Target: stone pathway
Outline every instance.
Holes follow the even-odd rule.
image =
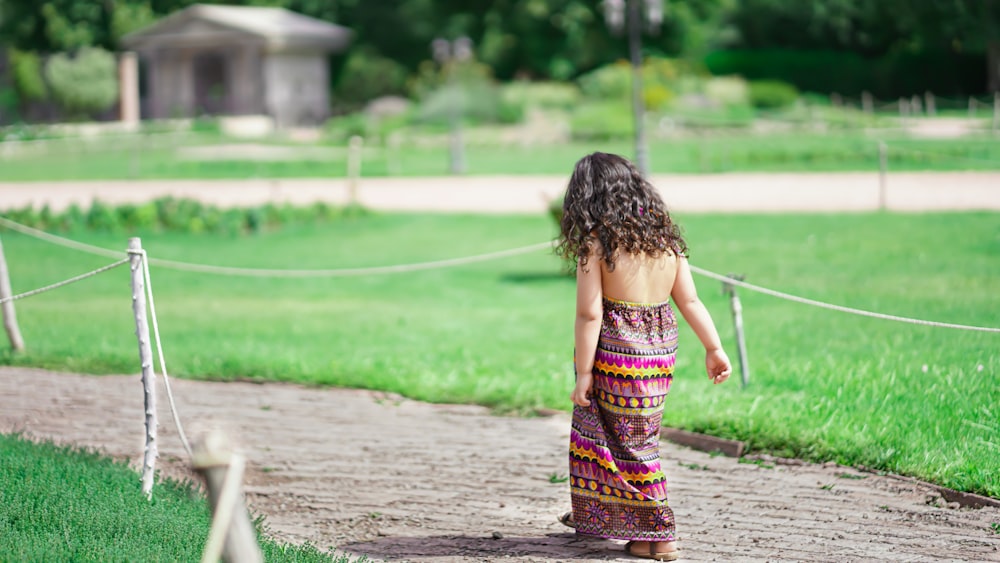
[[[171,381],[188,434],[219,426],[238,438],[248,457],[247,491],[252,510],[264,516],[273,536],[382,560],[439,563],[498,561],[546,563],[624,559],[621,542],[581,538],[555,521],[568,506],[568,485],[564,482],[569,423],[566,414],[535,418],[500,417],[481,407],[426,404],[383,393],[358,390],[318,389],[282,384],[225,383],[175,380]],[[1000,522],[1000,509],[948,506],[929,485],[889,476],[877,476],[834,465],[750,463],[710,455],[664,442],[663,455],[686,561],[861,562],[1000,561],[1000,537],[989,525]],[[88,376],[6,367],[0,369],[0,432],[20,431],[31,437],[90,447],[137,464],[141,457],[143,435],[142,392],[138,376]],[[192,477],[160,389],[160,470],[171,477]]]

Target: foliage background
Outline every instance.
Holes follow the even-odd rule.
[[[984,93],[986,52],[1000,32],[1000,2],[996,0],[888,0],[880,2],[857,0],[676,0],[666,4],[664,23],[657,34],[644,38],[646,55],[679,56],[699,61],[712,52],[737,50],[732,56],[715,59],[716,69],[741,72],[748,68],[752,78],[773,78],[788,81],[806,90],[855,92],[866,88],[886,97],[914,94],[912,79],[922,69],[946,74],[932,85],[939,94]],[[357,38],[352,49],[374,60],[389,59],[411,74],[430,57],[430,42],[437,37],[469,36],[475,43],[479,60],[490,66],[498,79],[528,78],[565,80],[627,56],[625,41],[607,29],[600,0],[291,0],[215,0],[219,4],[279,6],[352,28]],[[0,43],[20,50],[49,53],[93,46],[115,51],[124,35],[192,3],[196,0],[0,0]],[[834,90],[829,83],[809,83],[819,75],[832,75],[841,80],[850,69],[860,70],[860,78]],[[758,57],[771,62],[779,50],[774,72],[763,70],[759,60],[744,53],[763,51]],[[333,85],[337,84],[350,56],[334,60]],[[789,59],[810,61],[807,65],[789,63]]]

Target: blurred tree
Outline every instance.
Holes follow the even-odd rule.
[[[407,69],[394,60],[373,53],[370,49],[362,47],[352,50],[345,63],[337,81],[335,90],[337,103],[346,106],[344,109],[356,109],[374,98],[390,95],[405,95],[408,75]]]
[[[1000,0],[882,0],[876,3],[865,0],[829,0],[808,2],[783,0],[744,0],[733,6],[726,21],[736,32],[728,38],[729,47],[768,48],[772,47],[817,50],[837,50],[850,51],[869,56],[878,56],[893,52],[949,51],[974,50],[982,53],[990,39],[995,39],[1000,31]]]
[[[155,22],[159,17],[153,12],[150,2],[136,1],[138,2],[119,2],[113,5],[110,20],[110,28],[109,35],[113,46],[118,46],[122,37],[130,33],[148,26]]]
[[[213,0],[220,4],[282,7],[352,28],[356,34],[355,47],[395,60],[411,71],[430,58],[430,42],[437,37],[469,36],[477,46],[479,59],[492,66],[500,79],[521,75],[567,78],[626,55],[624,40],[610,35],[603,20],[601,0],[265,0]],[[0,7],[0,41],[25,50],[52,52],[92,45],[114,50],[123,35],[194,3],[198,0],[1,0]],[[669,4],[662,34],[645,42],[649,51],[655,54],[676,54],[687,48],[698,48],[711,41],[712,30],[725,9],[736,0],[686,0]]]
[[[996,41],[1000,36],[1000,0],[923,0],[919,2],[907,2],[903,0],[891,0],[890,5],[894,7],[889,15],[902,19],[904,28],[908,33],[904,45],[912,51],[937,50],[948,48],[954,51],[984,52],[991,41]]]
[[[29,0],[5,0],[0,6],[0,35],[6,43],[17,48],[29,51],[49,52],[74,49],[89,45],[107,45],[108,41],[105,9],[101,2],[85,2],[78,0],[45,0],[40,2]]]
[[[470,37],[477,46],[477,58],[493,67],[497,78],[504,80],[517,76],[569,78],[626,56],[625,39],[611,35],[604,21],[602,0],[205,0],[230,5],[279,6],[354,29],[354,48],[396,61],[412,72],[431,57],[430,44],[434,38]],[[659,35],[644,39],[645,54],[674,56],[680,54],[697,58],[716,47],[771,48],[851,51],[872,57],[892,52],[938,50],[983,52],[988,41],[1000,34],[1000,0],[669,0],[665,0],[665,18]],[[122,35],[194,3],[199,0],[0,0],[0,42],[23,50],[48,53],[90,45],[115,50]],[[334,60],[333,80],[337,79],[346,57]]]
[[[451,14],[441,30],[470,36],[478,47],[478,58],[493,67],[498,78],[508,79],[518,76],[566,79],[627,56],[626,38],[613,35],[605,22],[603,0],[436,0],[443,13]],[[674,56],[684,53],[698,56],[715,45],[718,37],[726,31],[722,25],[724,16],[736,0],[673,0],[665,3],[664,21],[658,34],[644,38],[643,46],[645,54]]]
[[[20,99],[26,102],[45,100],[48,96],[48,91],[42,73],[42,68],[40,59],[36,53],[19,51],[11,48],[8,53],[12,72],[12,81]]]

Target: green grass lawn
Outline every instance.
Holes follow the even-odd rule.
[[[48,153],[0,157],[0,181],[135,179],[191,179],[339,177],[346,176],[346,157],[344,151],[325,159],[305,157],[295,161],[267,161],[249,156],[244,160],[196,161],[179,159],[175,150],[159,140],[145,148],[140,140],[129,146],[120,141],[108,146],[93,141],[72,151],[64,142]],[[755,134],[747,133],[717,134],[673,140],[662,140],[650,142],[650,160],[653,173],[709,173],[747,171],[878,171],[878,137],[855,132]],[[565,174],[581,155],[597,150],[632,155],[633,148],[630,140],[531,146],[468,146],[466,153],[468,174]],[[889,161],[891,171],[926,170],[1000,170],[1000,144],[991,137],[973,137],[955,140],[934,140],[907,138],[893,134],[884,139],[890,146]],[[405,146],[396,156],[377,150],[368,153],[361,172],[366,176],[422,176],[447,174],[449,168],[447,147]],[[217,137],[193,137],[184,145],[215,144],[221,142]]]
[[[574,289],[556,257],[543,252],[462,267],[396,275],[311,279],[269,279],[222,277],[152,268],[157,310],[170,372],[177,376],[228,380],[245,378],[391,390],[422,400],[485,404],[505,411],[528,412],[537,407],[569,409]],[[951,487],[1000,497],[1000,335],[915,326],[830,312],[743,291],[742,296],[752,378],[750,388],[741,390],[738,376],[722,387],[711,386],[703,372],[701,350],[689,328],[682,328],[677,377],[665,414],[666,424],[748,441],[752,450],[873,467],[923,478]],[[1000,289],[1000,215],[991,213],[945,214],[682,215],[694,264],[719,272],[746,273],[748,281],[803,296],[886,313],[974,325],[1000,326],[996,297]],[[150,256],[220,265],[271,268],[339,268],[396,264],[463,256],[531,244],[554,237],[555,227],[547,217],[377,214],[341,218],[331,225],[293,228],[270,234],[234,238],[147,233],[142,240]],[[29,351],[22,356],[1,355],[0,362],[93,373],[138,372],[127,270],[120,269],[60,290],[18,302],[18,317]],[[31,289],[111,262],[7,232],[2,236],[16,292]],[[735,362],[736,352],[727,302],[718,283],[699,278],[699,287]],[[77,234],[75,238],[110,248],[125,248],[126,235]]]
[[[139,476],[124,464],[88,452],[26,441],[18,437],[0,434],[0,536],[0,561],[61,561],[98,562],[137,561],[150,562],[199,561],[211,524],[211,517],[204,496],[190,485],[166,481],[158,481],[151,503],[141,492]],[[278,543],[261,536],[259,544],[268,562],[327,563],[349,563],[351,558],[322,552],[311,545],[293,546]]]

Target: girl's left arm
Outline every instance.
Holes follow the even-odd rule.
[[[602,283],[599,257],[593,252],[588,258],[587,266],[577,266],[577,290],[575,332],[575,350],[576,386],[571,397],[575,405],[590,406],[589,396],[593,381],[593,369],[602,318]]]

